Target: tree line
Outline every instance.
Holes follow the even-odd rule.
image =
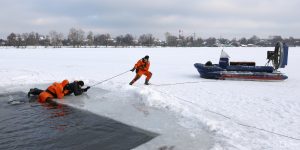
[[[280,36],[271,36],[267,39],[262,39],[255,35],[249,38],[244,37],[239,39],[235,38],[231,39],[210,37],[205,39],[200,37],[195,37],[195,35],[186,36],[180,35],[174,35],[169,32],[165,33],[165,40],[160,40],[149,33],[141,35],[137,38],[130,34],[120,35],[115,37],[111,37],[110,33],[102,34],[95,34],[91,31],[86,33],[81,29],[71,28],[67,36],[65,38],[64,34],[56,31],[50,31],[47,35],[43,35],[36,32],[26,33],[12,33],[8,35],[6,39],[0,39],[0,46],[11,46],[19,48],[25,48],[28,46],[40,46],[49,47],[60,48],[64,46],[71,46],[75,48],[84,47],[94,47],[96,48],[100,46],[103,47],[133,47],[137,46],[156,47],[160,46],[161,47],[227,47],[252,46],[267,47],[271,47],[275,45],[277,41],[281,41],[286,43],[290,46],[300,46],[300,39],[296,39],[292,37],[287,38],[283,38]]]

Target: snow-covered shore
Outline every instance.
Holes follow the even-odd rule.
[[[104,98],[108,99],[116,95],[120,98],[136,98],[144,105],[150,108],[156,108],[174,114],[180,118],[178,124],[187,129],[206,128],[214,138],[214,149],[271,149],[279,150],[283,149],[296,150],[300,147],[300,123],[300,92],[300,72],[298,68],[300,56],[300,48],[290,48],[288,67],[281,70],[289,76],[288,80],[281,82],[228,81],[221,81],[201,79],[192,64],[199,62],[205,62],[210,60],[214,63],[218,63],[221,48],[142,48],[122,49],[109,48],[87,49],[0,49],[0,82],[2,87],[7,87],[8,92],[10,86],[48,83],[65,79],[74,80],[83,79],[87,84],[91,85],[125,71],[131,69],[135,62],[146,54],[150,56],[151,65],[150,69],[153,74],[151,82],[156,85],[143,86],[144,78],[140,79],[135,86],[128,86],[129,81],[134,77],[134,73],[128,73],[96,87],[113,92]],[[266,65],[266,50],[273,50],[273,48],[224,48],[233,61],[254,61],[259,65]],[[78,107],[97,113],[97,106],[97,102],[89,101]],[[192,83],[170,85],[171,83],[194,82]],[[163,84],[165,86],[154,86]]]

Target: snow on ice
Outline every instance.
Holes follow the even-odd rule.
[[[200,78],[198,73],[193,64],[197,62],[204,63],[209,60],[214,63],[218,62],[222,48],[109,48],[73,49],[69,48],[55,49],[9,49],[0,49],[0,80],[2,92],[13,91],[17,85],[26,90],[30,86],[39,85],[65,79],[74,80],[84,80],[87,85],[92,85],[132,68],[136,61],[146,55],[150,55],[150,70],[153,74],[153,78],[149,81],[154,84],[150,86],[143,86],[144,76],[133,86],[127,85],[135,75],[131,72],[99,85],[84,96],[75,100],[69,97],[63,102],[69,105],[113,118],[128,124],[156,132],[163,136],[139,147],[136,149],[152,149],[154,145],[165,142],[170,145],[175,144],[175,150],[191,145],[191,149],[199,145],[201,149],[248,149],[297,150],[300,146],[300,92],[300,73],[299,68],[300,48],[290,48],[288,67],[280,70],[290,77],[286,81],[274,82],[208,80]],[[231,61],[255,61],[257,65],[264,65],[266,61],[266,52],[274,48],[224,48],[231,57]],[[184,82],[190,82],[185,84],[172,84]],[[120,108],[114,110],[110,108]]]

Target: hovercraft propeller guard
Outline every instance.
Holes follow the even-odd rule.
[[[218,64],[212,64],[210,61],[205,64],[198,63],[194,64],[194,65],[200,74],[200,77],[210,79],[220,79],[225,80],[229,79],[236,80],[261,80],[265,81],[280,80],[284,80],[288,78],[287,76],[276,70],[280,68],[284,68],[287,64],[288,58],[288,45],[278,42],[275,47],[275,51],[268,51],[267,53],[268,65],[272,61],[272,66],[256,66],[254,62],[229,62],[229,55],[222,50],[220,59]]]
[[[275,50],[273,51],[268,51],[267,56],[268,62],[267,64],[271,63],[269,62],[271,61],[275,70],[280,69],[278,68],[283,68],[287,65],[288,55],[288,46],[285,44],[280,43],[282,42],[278,42],[275,47]]]

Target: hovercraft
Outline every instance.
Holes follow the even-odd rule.
[[[236,80],[252,80],[273,81],[284,80],[288,78],[287,76],[278,71],[279,68],[283,68],[287,65],[288,57],[288,45],[278,42],[275,47],[275,51],[267,51],[267,59],[268,61],[265,66],[256,66],[254,62],[229,62],[229,56],[226,52],[222,50],[219,62],[219,64],[213,64],[209,61],[204,64],[199,63],[195,63],[194,65],[200,74],[200,77],[208,79],[214,79],[229,80],[227,79]],[[272,67],[270,64],[271,61]]]

